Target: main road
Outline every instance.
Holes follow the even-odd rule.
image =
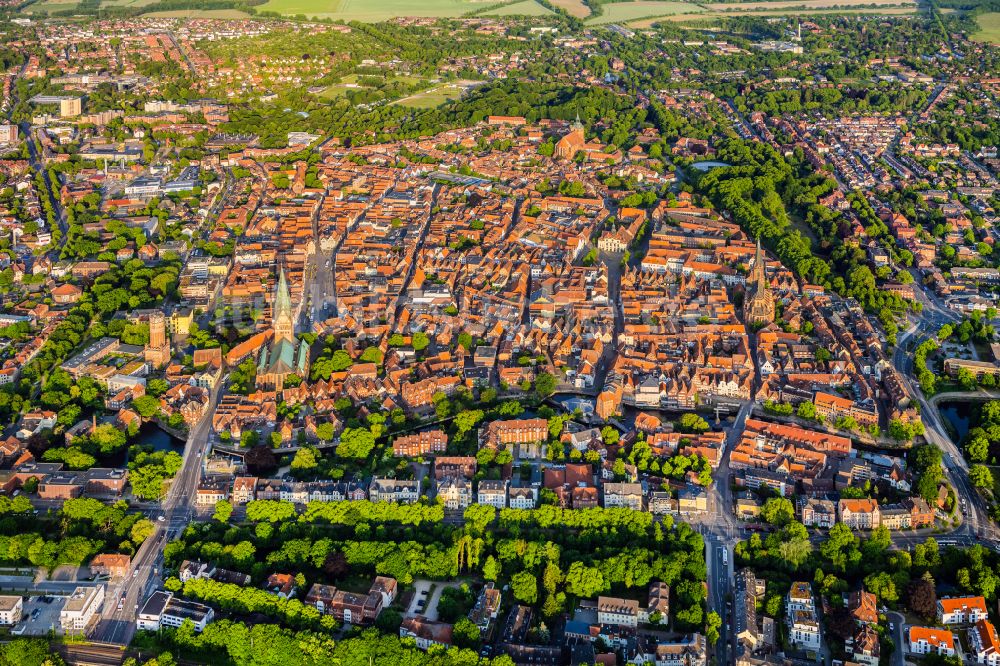
[[[202,465],[209,443],[209,433],[214,412],[226,382],[221,382],[210,392],[210,402],[205,414],[190,431],[185,447],[182,466],[173,480],[154,521],[155,531],[140,547],[133,559],[126,575],[120,580],[108,585],[103,610],[92,637],[103,642],[128,645],[136,629],[135,624],[139,609],[148,595],[162,584],[163,552],[166,543],[177,536],[194,517],[196,492],[202,469]]]

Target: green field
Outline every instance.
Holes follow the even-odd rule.
[[[1000,44],[1000,12],[993,12],[991,13],[985,13],[977,17],[977,22],[979,26],[979,30],[972,35],[973,40],[987,42],[994,44]]]
[[[697,12],[703,11],[700,6],[692,3],[670,0],[642,0],[634,2],[619,2],[602,5],[603,12],[598,16],[594,16],[585,22],[591,24],[625,23],[639,19]]]
[[[349,21],[377,22],[402,17],[456,17],[490,3],[471,0],[271,0],[258,8],[263,11],[273,11],[288,15],[303,14],[307,16]]]
[[[442,84],[430,89],[399,100],[392,103],[412,108],[423,109],[436,107],[447,101],[459,98],[467,88],[463,86],[455,84]]]
[[[553,14],[551,10],[539,4],[534,0],[522,0],[522,1],[507,5],[496,10],[484,13],[483,15],[494,16],[545,16]]]
[[[26,13],[64,11],[73,9],[79,5],[79,0],[42,0],[39,2],[33,3],[23,10]],[[100,7],[141,7],[155,3],[158,0],[101,0]]]
[[[246,18],[250,15],[240,10],[231,9],[201,10],[190,9],[188,10],[175,10],[143,13],[142,16],[148,18],[186,18],[191,17],[202,18],[233,19]]]

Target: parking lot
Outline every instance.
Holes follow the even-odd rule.
[[[43,636],[53,629],[59,630],[60,624],[60,613],[65,601],[65,597],[49,595],[30,597],[24,601],[22,620],[14,629],[12,633],[16,635],[37,636]]]

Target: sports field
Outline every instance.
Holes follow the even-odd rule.
[[[473,0],[270,0],[266,4],[259,6],[259,10],[276,12],[288,15],[303,14],[307,16],[349,21],[375,22],[388,20],[400,17],[455,17],[491,3],[485,1],[477,2]]]
[[[983,13],[976,18],[979,28],[972,36],[973,40],[987,42],[994,44],[1000,44],[1000,12]]]
[[[704,11],[699,5],[693,3],[670,0],[641,0],[630,2],[618,2],[602,5],[603,13],[586,20],[586,23],[596,25],[614,23],[625,23],[639,19],[656,16],[664,16]]]

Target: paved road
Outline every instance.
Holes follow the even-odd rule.
[[[182,531],[194,518],[196,490],[202,469],[202,463],[208,449],[211,418],[225,385],[221,383],[212,391],[210,404],[205,416],[190,432],[185,448],[182,468],[175,477],[163,502],[163,507],[156,517],[156,531],[139,548],[124,579],[108,586],[103,610],[93,634],[95,640],[124,645],[128,645],[136,630],[135,623],[139,608],[152,591],[162,586],[163,550],[166,543]]]
[[[970,534],[995,541],[998,534],[996,527],[990,519],[987,505],[983,497],[973,486],[968,477],[969,467],[959,447],[952,439],[942,420],[935,402],[924,395],[914,376],[913,357],[912,351],[923,340],[933,335],[946,323],[953,324],[961,321],[961,316],[950,310],[932,293],[922,287],[915,290],[923,308],[914,325],[900,334],[892,358],[893,364],[910,385],[911,391],[919,405],[925,429],[925,439],[942,450],[946,477],[954,488],[960,503],[964,500],[964,525],[957,531],[959,535]]]

